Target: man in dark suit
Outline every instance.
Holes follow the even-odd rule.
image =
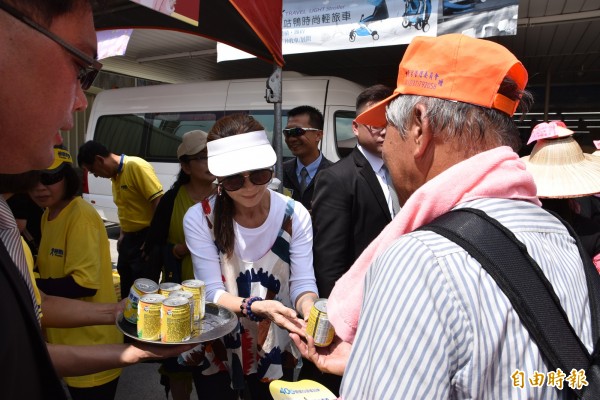
[[[382,147],[385,136],[385,128],[368,126],[353,122],[353,130],[359,143],[348,156],[321,173],[317,179],[313,201],[314,259],[314,266],[320,297],[328,297],[337,279],[346,272],[360,254],[391,220],[394,213],[394,193],[388,188],[386,170],[381,157]],[[372,105],[392,94],[391,89],[381,85],[376,85],[364,90],[357,98],[357,115]]]
[[[353,122],[353,130],[359,143],[348,156],[319,173],[315,185],[312,214],[314,236],[313,245],[314,269],[320,297],[328,297],[336,281],[346,272],[361,253],[391,220],[395,210],[394,202],[395,193],[391,193],[387,183],[387,175],[381,156],[383,143],[385,136],[385,128],[364,125]],[[305,362],[300,375],[300,379],[312,379],[319,382],[338,395],[342,377],[321,373],[311,362]],[[382,85],[375,85],[364,90],[357,98],[356,105],[357,115],[372,105],[392,94],[392,90]]]
[[[299,201],[310,211],[312,207],[312,201],[315,177],[323,169],[333,164],[330,160],[326,159],[319,150],[319,144],[323,135],[323,117],[320,111],[310,106],[299,106],[289,111],[287,115],[287,124],[283,132],[287,146],[296,157],[283,163],[283,178],[284,194],[290,195],[294,200]]]

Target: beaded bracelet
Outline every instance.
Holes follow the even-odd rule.
[[[243,300],[241,308],[245,302],[245,314],[249,319],[253,321],[258,322],[262,321],[264,318],[259,316],[255,314],[251,311],[251,305],[256,301],[263,301],[264,299],[260,297],[251,297]],[[243,309],[242,312],[244,311]]]

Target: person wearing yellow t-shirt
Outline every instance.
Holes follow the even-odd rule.
[[[121,285],[121,298],[127,297],[134,281],[139,278],[146,278],[158,282],[160,275],[160,268],[153,268],[153,264],[149,263],[143,253],[143,247],[154,212],[163,194],[163,189],[152,166],[142,158],[111,153],[104,145],[95,141],[88,141],[79,148],[77,160],[80,167],[98,177],[111,178],[113,199],[117,207],[121,232],[117,245],[119,254],[117,264]]]
[[[79,178],[72,165],[71,157],[66,149],[56,147],[55,152],[55,161],[49,168],[41,173],[39,182],[30,192],[32,199],[41,207],[45,208],[41,223],[42,236],[36,265],[40,276],[36,281],[38,288],[48,295],[59,296],[97,303],[116,303],[117,299],[113,284],[109,242],[104,224],[96,210],[88,203],[76,195],[79,187]],[[46,336],[49,343],[68,345],[87,345],[123,343],[123,336],[114,325],[67,328],[46,328]],[[95,398],[114,399],[121,370],[118,368],[87,375],[64,378],[73,400]]]

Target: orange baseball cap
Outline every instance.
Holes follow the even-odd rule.
[[[461,34],[449,34],[436,37],[419,36],[414,38],[407,48],[399,66],[397,86],[392,95],[363,112],[356,118],[356,122],[376,126],[386,126],[385,110],[388,103],[401,94],[418,95],[463,102],[499,110],[511,116],[513,115],[518,105],[518,100],[514,101],[498,93],[500,85],[505,77],[513,79],[521,90],[525,88],[528,77],[527,71],[520,61],[506,48],[496,43],[482,39],[477,39]]]

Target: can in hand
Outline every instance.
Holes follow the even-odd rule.
[[[332,343],[335,333],[334,329],[328,319],[327,312],[327,299],[317,299],[311,309],[306,329],[306,333],[314,339],[315,346],[322,347],[327,347]]]

